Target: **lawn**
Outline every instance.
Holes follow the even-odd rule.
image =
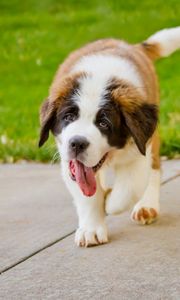
[[[90,41],[100,38],[109,37],[122,38],[132,42],[142,41],[157,30],[167,27],[177,26],[180,19],[180,9],[179,0],[171,0],[167,1],[161,0],[136,1],[130,0],[123,1],[103,0],[80,1],[70,0],[44,0],[40,1],[30,0],[21,1],[13,0],[9,1],[0,0],[0,60],[1,64],[0,81],[0,162],[13,162],[21,159],[43,161],[51,160],[55,152],[55,147],[52,137],[44,148],[38,149],[39,120],[38,116],[39,106],[48,93],[48,89],[56,69],[70,51]],[[162,142],[161,154],[171,157],[177,155],[180,151],[180,121],[179,106],[180,53],[175,53],[170,57],[160,61],[156,64],[158,73],[160,77],[161,99],[160,122],[160,130]]]

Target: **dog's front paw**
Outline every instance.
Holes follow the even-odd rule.
[[[106,226],[100,226],[93,230],[89,230],[88,228],[78,228],[75,234],[75,242],[77,246],[84,247],[88,247],[106,243],[108,242],[108,238]]]
[[[149,207],[141,207],[137,208],[135,207],[131,215],[131,219],[136,222],[143,225],[147,224],[151,224],[152,223],[157,219],[158,215],[159,214],[157,209]]]

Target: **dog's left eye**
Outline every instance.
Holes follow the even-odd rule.
[[[108,123],[104,120],[101,120],[99,123],[99,127],[103,128],[104,129],[108,129],[109,127]]]

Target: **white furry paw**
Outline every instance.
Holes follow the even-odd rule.
[[[84,247],[88,247],[106,243],[108,242],[107,230],[105,226],[100,226],[95,229],[96,230],[91,230],[84,228],[78,228],[75,234],[75,242],[77,246]]]
[[[136,222],[143,225],[148,224],[150,224],[154,222],[157,218],[159,213],[157,209],[149,207],[141,207],[137,208],[135,207],[131,215],[131,219]]]

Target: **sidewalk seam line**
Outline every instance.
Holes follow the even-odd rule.
[[[47,244],[46,246],[42,247],[36,251],[32,252],[30,255],[26,256],[17,262],[1,270],[0,271],[0,275],[1,275],[11,269],[24,262],[30,258],[41,252],[63,240],[76,232],[75,231],[74,229],[73,231],[62,237],[54,241]],[[166,185],[164,184],[168,183],[173,180],[180,176],[180,174],[177,174],[165,180],[161,183],[161,186]]]
[[[177,174],[173,176],[163,181],[162,180],[161,186],[164,185],[169,182],[179,177],[180,175],[180,174]]]
[[[41,252],[41,251],[45,250],[50,247],[54,245],[68,237],[73,234],[74,234],[75,230],[73,230],[73,231],[60,238],[55,240],[55,241],[49,243],[45,246],[42,247],[36,251],[35,251],[30,254],[26,256],[20,260],[13,264],[8,267],[4,268],[5,269],[0,270],[0,275],[1,275],[11,269],[24,262],[30,258]]]

